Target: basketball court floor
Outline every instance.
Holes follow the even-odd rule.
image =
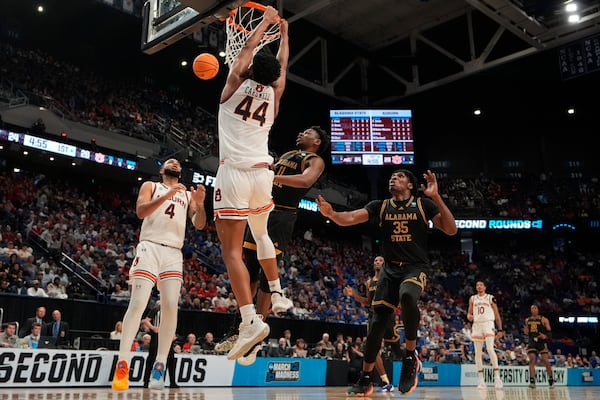
[[[166,389],[162,391],[133,388],[124,392],[115,392],[108,388],[48,388],[4,389],[0,388],[0,400],[188,400],[345,400],[357,397],[346,395],[346,387],[262,387],[208,388],[204,387],[193,388]],[[490,388],[486,390],[479,390],[475,387],[419,387],[411,395],[403,396],[396,392],[392,393],[374,393],[365,399],[404,398],[408,399],[465,400],[595,400],[600,399],[600,387],[557,387],[552,390],[544,387],[533,389],[526,387],[511,387],[500,390]]]

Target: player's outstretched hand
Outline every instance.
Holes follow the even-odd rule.
[[[438,188],[436,175],[431,170],[427,170],[423,175],[423,177],[426,181],[428,185],[421,185],[421,188],[424,194],[429,197],[432,197],[438,194]]]
[[[288,35],[288,21],[282,18],[279,22],[280,24],[280,32],[282,37],[287,37]]]
[[[316,201],[322,215],[329,218],[332,215],[333,211],[331,204],[326,201],[322,196],[323,195],[318,195],[316,199]]]
[[[353,288],[351,286],[347,285],[346,285],[344,289],[344,295],[352,297],[353,295]]]
[[[197,205],[203,205],[204,203],[205,198],[206,194],[206,189],[203,185],[199,184],[198,184],[195,189],[192,185],[190,188],[191,195]]]
[[[271,6],[267,6],[264,12],[263,19],[270,24],[273,24],[278,22],[279,20],[279,16],[278,12],[275,8]]]

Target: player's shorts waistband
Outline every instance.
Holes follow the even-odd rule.
[[[297,207],[280,205],[275,204],[274,206],[274,210],[281,211],[296,213],[297,211]]]
[[[268,169],[271,168],[271,164],[267,162],[249,163],[237,163],[233,164],[223,159],[222,159],[218,162],[222,165],[227,164],[232,165],[236,168],[245,169],[266,168]]]
[[[158,245],[165,247],[171,248],[173,249],[180,250],[180,248],[166,244],[157,242],[150,240],[145,239],[144,241],[145,241]]]

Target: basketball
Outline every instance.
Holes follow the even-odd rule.
[[[217,58],[213,55],[209,53],[202,53],[197,56],[194,60],[193,65],[193,71],[196,76],[202,80],[206,80],[214,78],[217,74],[219,70],[219,62]]]

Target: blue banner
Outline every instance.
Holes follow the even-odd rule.
[[[567,372],[567,380],[568,386],[600,386],[600,369],[576,368],[570,368]]]
[[[249,366],[242,366],[236,363],[233,378],[233,386],[325,386],[327,361],[323,359],[278,358],[272,358],[258,357],[255,363]]]
[[[419,386],[460,386],[461,372],[461,364],[441,364],[424,362],[419,373]],[[398,361],[393,363],[393,383],[397,386],[399,382],[402,363]]]

